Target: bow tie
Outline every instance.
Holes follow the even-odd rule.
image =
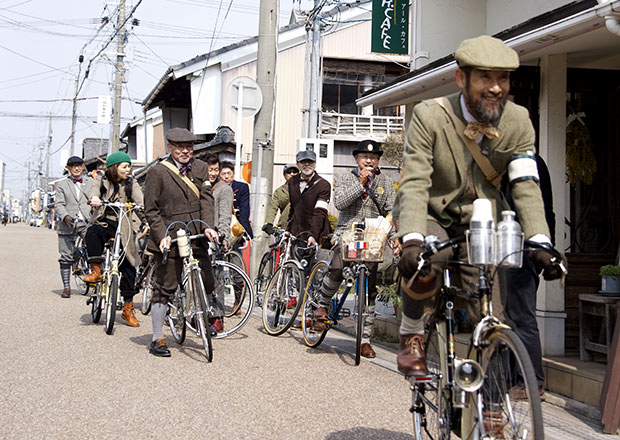
[[[496,128],[489,123],[481,124],[483,123],[469,123],[466,127],[464,134],[467,137],[472,140],[476,140],[480,135],[484,135],[488,138],[499,138],[499,133]]]
[[[71,177],[73,176],[70,177],[72,181],[74,184],[77,183],[82,183],[83,180],[82,177]]]
[[[192,164],[190,163],[186,163],[188,164],[184,164],[179,168],[179,172],[183,175],[186,175],[189,170],[190,172],[192,168]]]

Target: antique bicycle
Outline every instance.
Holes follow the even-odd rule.
[[[73,235],[75,236],[72,267],[71,268],[71,272],[73,276],[77,291],[82,295],[88,295],[90,285],[82,280],[82,279],[90,273],[90,266],[88,262],[88,255],[86,245],[82,236],[77,233],[80,223],[84,223],[84,221],[76,218],[73,228]]]
[[[283,238],[283,234],[284,230],[276,227],[274,227],[272,235],[274,236],[274,242],[269,245],[269,248],[263,255],[260,262],[255,281],[255,289],[257,297],[257,305],[261,306],[263,297],[266,289],[271,279],[282,261],[285,242]]]

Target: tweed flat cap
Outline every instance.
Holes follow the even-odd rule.
[[[469,67],[482,70],[507,71],[513,71],[519,67],[519,58],[517,52],[505,44],[502,40],[486,35],[480,36],[462,41],[455,53],[455,58],[459,67]]]
[[[168,131],[166,137],[169,142],[177,144],[196,143],[198,141],[195,135],[188,130],[184,128],[173,128]]]

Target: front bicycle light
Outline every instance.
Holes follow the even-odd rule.
[[[476,391],[483,385],[484,373],[479,363],[470,359],[457,359],[457,363],[454,374],[454,381],[456,385],[456,389],[453,395],[454,407],[461,408],[465,407],[467,402],[466,393]]]

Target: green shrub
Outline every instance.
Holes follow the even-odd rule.
[[[600,275],[603,276],[616,277],[620,277],[620,266],[609,265],[605,265],[600,268]]]

